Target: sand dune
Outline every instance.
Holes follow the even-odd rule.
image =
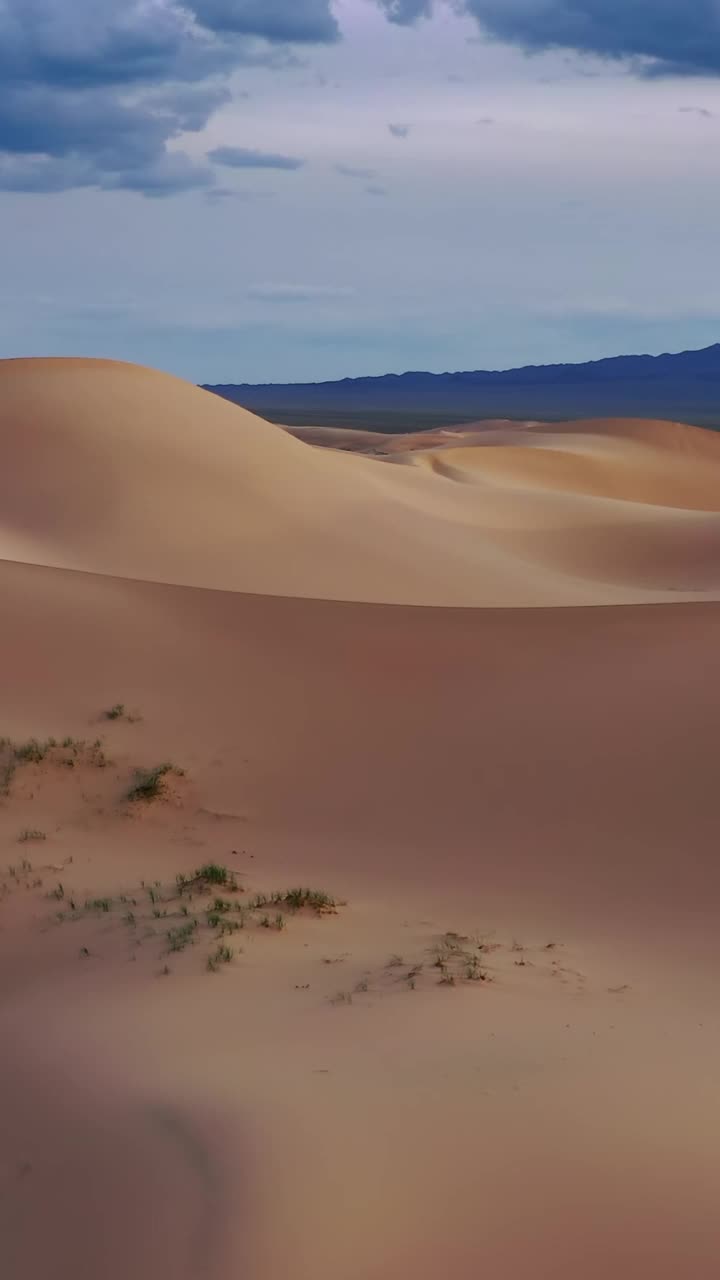
[[[597,451],[598,426],[559,435],[563,447],[549,447],[547,432],[537,437],[536,447],[499,446],[393,455],[406,466],[380,466],[375,459],[310,447],[239,408],[174,378],[130,366],[96,361],[27,361],[0,363],[0,554],[8,559],[153,581],[286,596],[408,604],[505,607],[642,603],[720,595],[716,551],[720,530],[717,508],[720,439],[694,429],[648,426],[649,442],[632,427],[599,437],[614,445]]]
[[[716,437],[674,424],[494,425],[479,443],[393,451],[389,460],[315,447],[163,374],[100,362],[29,361],[0,364],[0,669],[3,673],[0,777],[0,1235],[9,1280],[153,1280],[170,1272],[180,1280],[435,1280],[436,1276],[606,1280],[607,1275],[714,1280],[718,1273],[717,994],[720,812],[715,781],[720,698],[720,559]],[[302,884],[325,890],[338,901],[334,913],[271,907],[252,910],[253,896]],[[180,896],[177,881],[210,861],[237,875],[237,889]],[[182,768],[150,803],[128,799],[137,772],[166,762]],[[221,944],[234,952],[218,973],[206,967]]]

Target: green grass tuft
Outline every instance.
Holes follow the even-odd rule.
[[[281,900],[291,910],[296,911],[306,908],[311,908],[319,914],[335,912],[336,907],[335,900],[323,891],[313,890],[306,888],[295,888],[286,892]]]
[[[194,937],[198,924],[198,920],[190,920],[184,925],[168,930],[167,935],[170,952],[178,952],[183,950],[194,942]]]
[[[233,957],[234,953],[232,948],[225,944],[220,944],[215,951],[208,957],[207,964],[208,971],[217,972],[221,965],[230,963]]]
[[[127,799],[132,802],[149,802],[165,794],[167,774],[172,774],[183,777],[184,771],[170,763],[164,763],[151,769],[137,769],[135,775],[135,780],[127,795]]]

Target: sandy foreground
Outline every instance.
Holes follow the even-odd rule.
[[[0,822],[0,1234],[4,1275],[13,1280],[228,1280],[389,1280],[643,1277],[709,1279],[720,1272],[715,1206],[720,1164],[720,1021],[717,1010],[720,801],[716,777],[720,690],[719,438],[675,424],[571,424],[566,430],[496,426],[481,439],[371,457],[314,447],[173,379],[98,361],[0,363],[0,656],[3,675]],[[179,893],[176,880],[209,863],[228,869],[236,885]],[[174,763],[156,800],[128,800],[137,770]],[[336,899],[334,911],[288,905],[285,891],[305,884]],[[253,896],[275,893],[280,901],[253,909]]]

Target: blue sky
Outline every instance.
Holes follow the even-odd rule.
[[[709,0],[217,0],[0,0],[0,204],[4,305],[0,326],[0,355],[88,354],[140,361],[201,381],[309,380],[400,370],[482,368],[706,345],[720,338],[717,272],[720,185],[720,4]]]

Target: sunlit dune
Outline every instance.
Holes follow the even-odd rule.
[[[0,550],[7,559],[144,580],[264,594],[385,603],[503,607],[647,603],[720,593],[717,565],[720,436],[671,424],[579,424],[555,436],[506,426],[484,434],[482,447],[392,453],[392,461],[410,466],[381,466],[376,458],[309,446],[229,403],[171,377],[126,365],[95,361],[29,360],[1,364]]]
[[[0,748],[0,1247],[7,1280],[235,1280],[480,1280],[716,1279],[720,1266],[714,1207],[720,1167],[717,1114],[720,821],[716,788],[720,682],[720,436],[669,422],[493,423],[372,443],[364,433],[290,433],[170,376],[107,361],[24,360],[0,362],[0,663],[4,675]]]

